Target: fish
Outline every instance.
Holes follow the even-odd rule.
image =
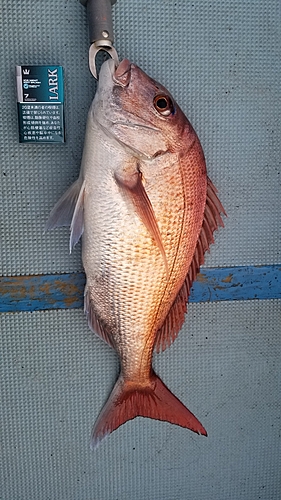
[[[153,353],[163,351],[175,340],[184,322],[191,286],[204,260],[204,255],[214,241],[213,232],[223,225],[222,215],[225,211],[218,197],[216,189],[207,175],[205,157],[198,137],[191,124],[166,88],[151,78],[136,65],[125,59],[116,67],[113,59],[104,62],[100,70],[98,87],[88,114],[84,147],[79,177],[56,204],[50,215],[46,229],[70,225],[70,252],[82,236],[82,259],[86,277],[84,308],[90,329],[117,352],[120,362],[120,374],[92,430],[91,443],[93,449],[106,436],[128,421],[138,416],[170,422],[205,436],[207,432],[199,420],[168,388],[152,368]]]

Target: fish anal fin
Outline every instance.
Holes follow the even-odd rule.
[[[222,214],[226,215],[225,211],[217,195],[217,190],[208,177],[207,182],[207,190],[206,205],[203,219],[202,226],[196,246],[193,258],[190,265],[188,273],[184,282],[161,327],[157,332],[154,347],[157,352],[163,351],[173,343],[177,336],[184,322],[187,306],[188,299],[193,281],[195,280],[201,266],[204,262],[204,253],[209,250],[210,244],[214,242],[213,233],[219,226],[223,227]]]
[[[84,180],[81,187],[76,203],[70,227],[71,232],[70,237],[70,253],[79,240],[84,230],[84,200],[85,184],[85,180]]]
[[[125,169],[121,172],[115,173],[115,179],[118,186],[127,196],[131,201],[138,216],[145,226],[161,252],[164,261],[167,277],[169,273],[168,263],[160,232],[154,211],[152,205],[142,182],[142,174],[137,163],[130,168]]]
[[[86,287],[84,297],[84,312],[87,318],[89,328],[103,340],[113,348],[113,344],[111,338],[106,328],[103,324],[103,322],[99,319],[98,315],[95,310],[93,303],[91,300],[89,290],[87,286]]]
[[[91,447],[95,448],[103,438],[115,430],[124,423],[138,416],[169,422],[191,430],[196,433],[207,436],[207,432],[199,421],[180,401],[166,386],[156,374],[152,373],[146,385],[139,385],[125,381],[121,375],[115,385],[93,428],[91,439]]]
[[[66,226],[70,226],[75,208],[80,191],[81,189],[82,181],[79,177],[68,189],[62,196],[55,205],[52,210],[49,217],[44,230],[49,230],[58,227]]]

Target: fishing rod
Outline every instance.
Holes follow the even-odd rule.
[[[89,55],[89,67],[92,74],[98,80],[96,65],[96,61],[95,63],[97,53],[101,50],[106,51],[115,62],[118,67],[119,61],[117,52],[113,45],[114,41],[112,15],[112,5],[116,3],[117,0],[80,0],[81,4],[87,8],[87,14],[88,18],[90,42]]]

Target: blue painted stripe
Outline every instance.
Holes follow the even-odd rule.
[[[83,306],[83,292],[85,284],[85,273],[74,273],[72,274],[28,276],[0,277],[0,312],[32,311],[39,310],[58,309],[79,308]],[[204,302],[261,299],[281,299],[281,265],[273,265],[271,266],[257,266],[218,268],[210,268],[202,269],[192,289],[189,302]]]
[[[82,273],[72,273],[74,274],[50,275],[26,276],[6,277],[0,278],[0,312],[31,311],[53,309],[78,308],[82,306],[83,302],[83,291],[85,284],[85,275]]]
[[[202,269],[200,274],[197,275],[197,280],[194,284],[190,298],[190,302],[204,302],[223,301],[261,299],[281,299],[281,265],[273,265],[271,266],[254,266],[242,267],[207,269]]]

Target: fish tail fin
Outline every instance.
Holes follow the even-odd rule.
[[[157,375],[153,372],[146,386],[125,381],[122,376],[119,377],[112,391],[93,428],[91,439],[91,448],[94,449],[100,442],[105,437],[127,421],[139,416],[165,421],[187,428],[198,434],[207,436],[207,432],[199,421],[180,401],[166,386]]]

